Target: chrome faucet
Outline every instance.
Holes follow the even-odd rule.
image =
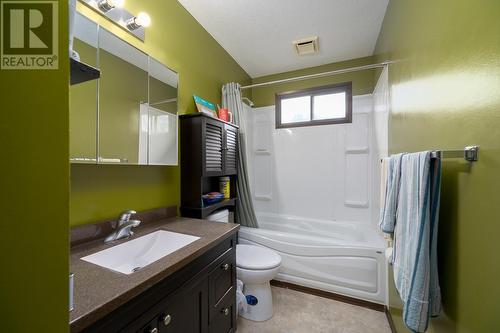
[[[139,220],[130,220],[131,216],[137,212],[133,210],[127,210],[122,212],[119,217],[117,221],[116,230],[106,237],[104,241],[105,243],[109,243],[120,239],[125,238],[131,237],[134,233],[131,229],[140,225],[141,221]]]

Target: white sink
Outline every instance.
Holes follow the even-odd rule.
[[[137,238],[85,257],[80,259],[125,274],[131,274],[136,271],[189,244],[199,239],[199,237],[178,233],[160,230],[150,234]]]

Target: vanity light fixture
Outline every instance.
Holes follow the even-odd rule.
[[[151,24],[151,20],[148,14],[143,12],[140,12],[137,16],[133,17],[126,21],[126,27],[131,30],[135,30],[141,27],[147,27]]]
[[[105,17],[128,33],[144,42],[145,40],[145,30],[151,23],[151,18],[144,11],[136,15],[130,12],[125,7],[124,9],[125,0],[77,0],[99,14]]]
[[[106,13],[111,10],[115,8],[122,8],[124,5],[125,0],[99,0],[97,4],[98,8],[104,13]]]

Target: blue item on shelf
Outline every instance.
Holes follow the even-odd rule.
[[[202,198],[204,205],[209,205],[217,203],[223,200],[224,198],[224,194],[222,193],[216,192],[212,192],[207,194],[202,195]]]

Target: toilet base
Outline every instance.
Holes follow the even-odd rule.
[[[254,321],[265,321],[270,319],[273,315],[273,304],[271,288],[269,282],[258,284],[245,284],[243,291],[245,295],[252,295],[256,297],[259,302],[255,305],[247,305],[247,311],[240,311],[240,316],[246,319]]]

